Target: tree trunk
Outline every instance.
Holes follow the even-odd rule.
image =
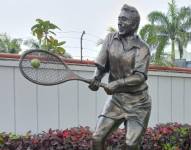
[[[171,52],[171,61],[174,62],[175,58],[175,40],[172,40],[172,42],[171,47],[172,45],[171,49],[172,47]]]

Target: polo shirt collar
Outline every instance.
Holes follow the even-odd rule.
[[[126,37],[125,41],[126,39],[128,42],[128,48],[126,49],[132,49],[134,47],[140,48],[140,45],[138,45],[139,41],[138,43],[139,39],[138,35],[134,35],[132,36]],[[123,40],[121,39],[118,32],[117,31],[114,35],[113,39],[117,39],[121,41]]]

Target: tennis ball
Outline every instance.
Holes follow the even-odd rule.
[[[40,60],[35,58],[36,59],[32,59],[31,62],[31,66],[36,69],[38,69],[40,66]]]

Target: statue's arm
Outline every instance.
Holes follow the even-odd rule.
[[[131,75],[128,77],[116,80],[116,83],[120,85],[118,86],[124,86],[122,87],[128,88],[138,86],[145,82],[146,79],[144,74],[139,72],[135,72],[135,73]]]
[[[102,79],[105,75],[107,71],[105,68],[98,64],[96,64],[96,68],[94,72],[93,79],[95,79],[100,82],[101,82]]]
[[[104,76],[109,70],[108,54],[109,44],[111,36],[111,34],[108,34],[105,39],[101,49],[95,61],[96,68],[93,75],[92,82],[90,83],[89,88],[94,91],[97,91],[99,88],[99,84]]]
[[[148,48],[143,48],[139,50],[136,57],[136,61],[133,73],[129,76],[125,78],[122,78],[115,81],[113,81],[109,83],[107,88],[105,88],[106,92],[109,94],[111,94],[119,92],[133,92],[137,90],[142,90],[148,87],[147,86],[147,85],[143,83],[147,80],[147,74],[149,65],[150,57],[150,53]]]

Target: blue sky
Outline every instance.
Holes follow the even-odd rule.
[[[60,40],[66,41],[65,47],[67,52],[71,53],[75,57],[80,57],[80,37],[83,30],[87,32],[85,33],[83,42],[84,52],[83,50],[84,59],[94,59],[96,56],[100,48],[96,46],[96,43],[99,38],[104,38],[107,32],[106,32],[109,26],[117,27],[117,19],[121,6],[126,3],[135,7],[138,9],[141,15],[141,26],[147,23],[147,14],[154,10],[157,10],[165,12],[168,6],[167,0],[56,0],[52,1],[48,0],[7,0],[5,1],[1,0],[0,18],[1,22],[0,33],[6,33],[12,37],[17,38],[22,38],[26,39],[32,37],[30,30],[31,26],[35,24],[35,19],[38,18],[49,20],[59,26],[63,30],[56,33]],[[191,0],[176,0],[178,7],[185,6],[191,6]]]

